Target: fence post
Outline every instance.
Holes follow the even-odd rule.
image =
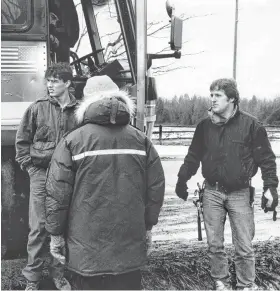
[[[159,139],[161,145],[162,139],[162,125],[159,125]]]

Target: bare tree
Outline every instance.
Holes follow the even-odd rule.
[[[101,36],[101,40],[103,40],[105,49],[104,52],[105,61],[109,62],[117,58],[123,60],[127,60],[125,48],[120,28],[118,24],[119,29]],[[153,38],[160,39],[168,39],[166,32],[170,30],[171,25],[168,19],[165,21],[155,20],[148,23],[147,26],[147,34],[148,40],[152,41]],[[191,68],[191,66],[185,66],[179,65],[180,60],[169,62],[166,59],[158,60],[158,62],[164,64],[152,67],[154,75],[160,75],[168,73],[168,72],[185,68]],[[108,19],[115,19],[116,23],[118,23],[117,19],[117,14],[114,7],[113,0],[92,0],[93,5],[101,7],[97,9],[96,17],[99,12],[108,14]],[[206,17],[212,14],[186,16],[185,14],[181,14],[180,17],[185,22],[195,18],[202,17]],[[76,47],[76,52],[78,52],[83,38],[87,35],[87,30],[84,26]],[[181,58],[195,55],[203,53],[205,51],[193,52],[185,52],[183,48]],[[170,46],[166,46],[161,49],[153,53],[157,54],[171,52]],[[186,39],[183,44],[189,42]],[[79,6],[79,3],[75,4]],[[107,39],[107,42],[104,40]]]
[[[83,30],[78,40],[75,51],[77,53],[80,47],[82,39],[83,39],[85,35],[87,35],[88,32],[87,29],[86,25],[83,29]]]

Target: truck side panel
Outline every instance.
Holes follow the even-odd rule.
[[[29,105],[38,98],[43,96],[47,93],[44,84],[44,74],[47,67],[47,51],[45,42],[31,41],[2,41],[1,54],[1,60],[2,64],[1,75],[2,84],[1,89],[1,131],[2,129],[1,141],[2,145],[14,145],[14,141],[15,133],[24,112]]]

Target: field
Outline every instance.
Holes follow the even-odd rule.
[[[185,242],[196,242],[197,236],[196,209],[192,201],[195,199],[194,192],[197,187],[197,181],[202,185],[203,178],[199,171],[188,183],[189,196],[187,201],[185,202],[177,197],[174,190],[177,179],[177,173],[183,161],[180,155],[172,156],[172,148],[170,149],[168,157],[164,156],[164,151],[159,148],[159,152],[162,152],[162,157],[166,180],[166,188],[164,205],[161,212],[158,225],[153,230],[153,235],[154,241],[176,241],[184,243]],[[254,207],[256,230],[254,241],[262,241],[271,240],[276,237],[280,237],[280,218],[275,222],[272,221],[272,214],[270,213],[265,214],[261,208],[262,183],[260,171],[258,172],[252,182],[256,189],[256,194]],[[225,243],[231,243],[231,233],[228,219],[226,222],[225,239]],[[277,158],[278,174],[280,171],[280,159]],[[181,154],[177,146],[173,148],[177,148],[177,154]],[[204,239],[205,241],[205,234],[203,230]]]
[[[177,173],[187,151],[187,146],[165,146],[155,145],[161,157],[166,177],[166,191],[164,204],[160,216],[158,225],[153,228],[153,247],[148,264],[143,271],[143,289],[150,290],[198,290],[213,289],[213,284],[209,272],[209,262],[207,256],[207,247],[205,233],[203,229],[203,242],[198,242],[197,235],[196,209],[193,204],[194,192],[197,182],[202,183],[203,179],[199,172],[188,182],[189,192],[189,200],[185,202],[177,197],[174,191],[177,178]],[[255,209],[255,218],[256,232],[254,240],[254,245],[256,256],[256,271],[257,275],[256,282],[261,290],[280,290],[280,218],[273,223],[271,213],[264,214],[260,206],[262,183],[260,172],[254,178],[253,183],[256,188]],[[2,289],[24,289],[24,281],[20,273],[21,268],[25,265],[26,259],[2,261],[1,275]],[[228,220],[226,224],[225,239],[226,248],[229,254],[229,261],[233,287],[235,283],[235,272],[233,260],[233,248],[231,242],[231,234]],[[277,142],[272,145],[277,157],[278,174],[280,170],[280,150]],[[45,270],[45,276],[41,288],[46,289],[53,289]],[[45,264],[48,265],[48,259]]]

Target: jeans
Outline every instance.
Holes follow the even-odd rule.
[[[82,276],[76,273],[72,272],[72,276],[71,283],[73,290],[141,290],[141,274],[140,270],[135,271],[116,275],[100,275],[89,277]]]
[[[216,281],[220,280],[226,284],[229,282],[229,271],[227,255],[224,249],[224,228],[227,212],[229,217],[232,234],[232,239],[235,249],[235,267],[236,271],[237,287],[250,287],[254,284],[255,276],[255,258],[252,243],[255,231],[253,207],[250,204],[250,196],[249,189],[243,189],[225,194],[225,193],[211,189],[206,185],[203,198],[204,221],[209,251],[209,255],[211,270],[210,270],[212,278]]]
[[[46,174],[46,170],[41,168],[37,168],[33,167],[29,172],[30,176],[30,187],[29,210],[29,223],[30,231],[28,237],[27,249],[28,255],[28,262],[22,273],[28,281],[39,281],[40,279],[44,261],[42,257],[43,251],[45,245],[47,240],[48,234],[45,228],[45,203],[46,193],[45,186]],[[59,278],[63,276],[64,270],[64,266],[55,259],[51,257],[52,261],[50,270],[52,278]]]

